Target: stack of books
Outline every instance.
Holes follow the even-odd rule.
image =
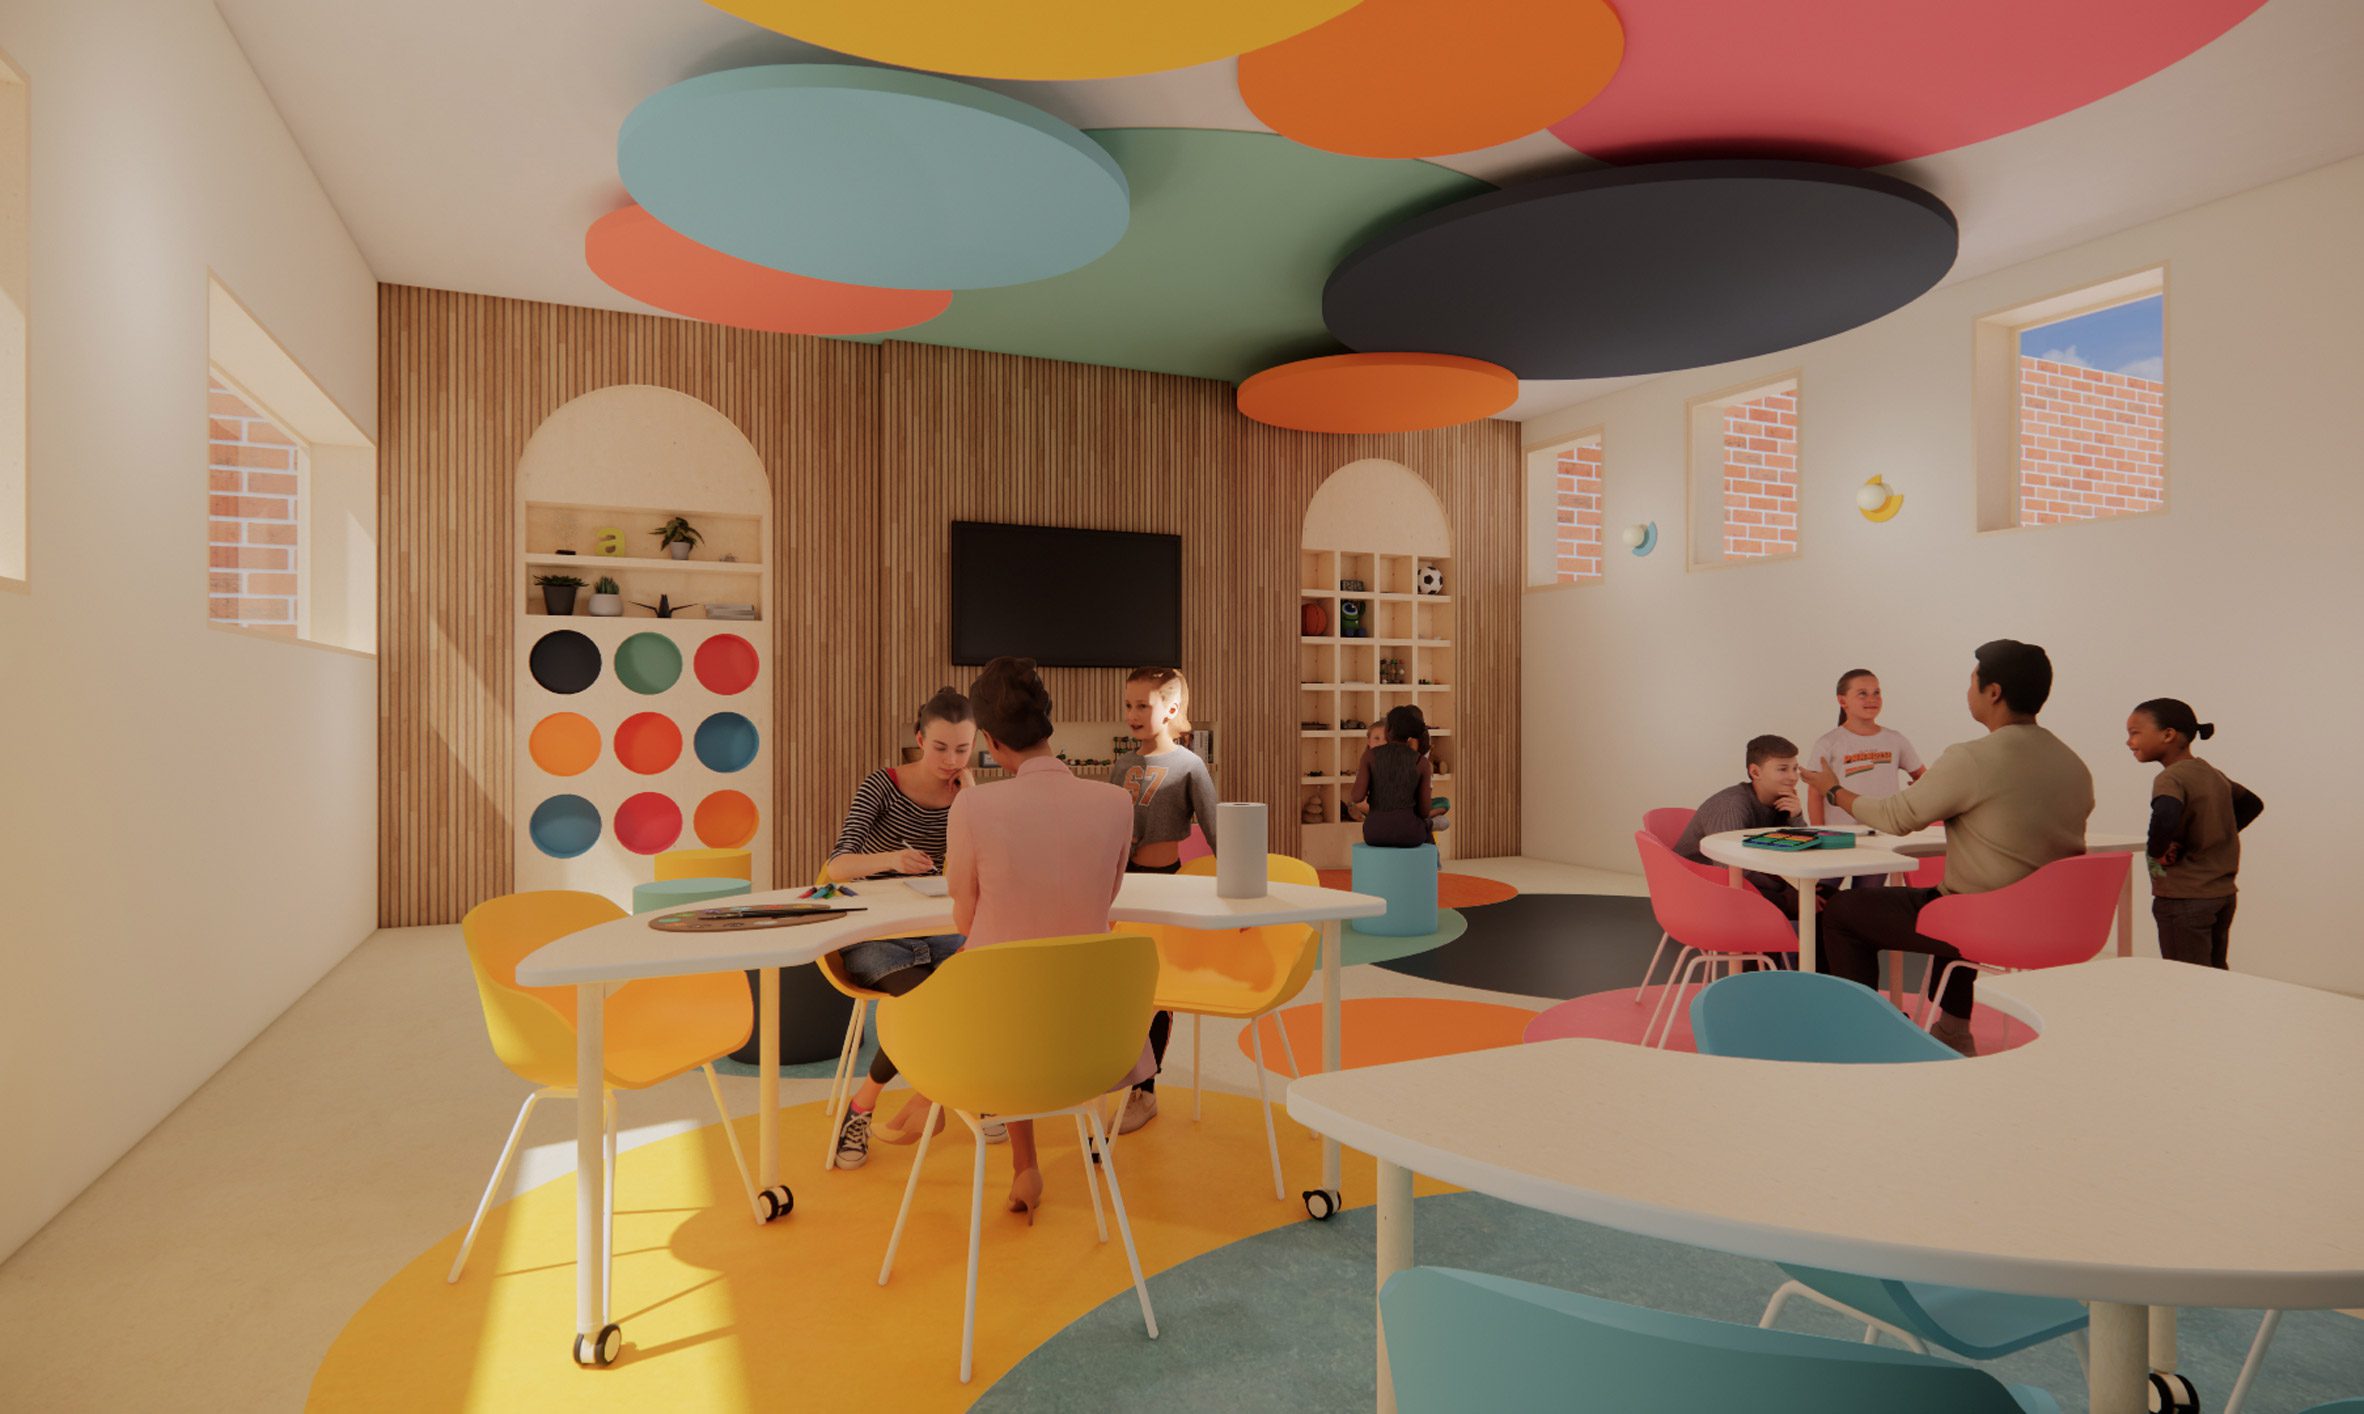
[[[706,618],[752,621],[757,618],[755,606],[751,604],[719,603],[710,602],[706,606]]]

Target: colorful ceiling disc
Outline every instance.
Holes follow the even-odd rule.
[[[951,292],[890,289],[835,283],[768,268],[716,251],[672,230],[634,204],[610,213],[590,226],[585,242],[585,261],[603,281],[625,295],[655,307],[700,321],[767,332],[822,335],[884,333],[922,323],[941,313],[951,300]]]
[[[1059,278],[1020,288],[963,292],[945,314],[903,336],[911,341],[1238,382],[1276,363],[1340,351],[1323,324],[1319,291],[1332,269],[1363,240],[1411,216],[1491,189],[1486,183],[1429,163],[1376,161],[1320,152],[1272,134],[1192,129],[1117,129],[1091,134],[1122,165],[1132,188],[1133,218],[1123,240],[1103,258]]]
[[[897,0],[707,0],[717,8],[804,42],[893,65],[977,77],[1030,80],[1111,78],[1179,68],[1215,61],[1276,42],[1339,15],[1355,0],[1198,0],[1186,5],[1111,4],[1104,0]]]
[[[1901,307],[1935,285],[1953,264],[1959,238],[1953,214],[1936,197],[1894,177],[1827,164],[1742,160],[1597,169],[1492,193],[1413,219],[1366,244],[1339,266],[1324,289],[1323,308],[1330,330],[1353,349],[1415,348],[1487,360],[1533,380],[1631,376],[1708,365],[1786,349],[1853,328]]]
[[[1555,136],[1592,157],[1621,162],[1708,156],[1790,157],[1865,166],[1897,162],[1985,141],[2092,103],[2167,67],[2209,43],[2261,6],[2264,0],[2080,0],[1983,0],[1979,3],[1899,4],[1892,0],[1620,0],[1627,49],[1616,79],[1596,101],[1550,126]]]
[[[1130,215],[1126,181],[1115,160],[1082,132],[1018,100],[929,74],[814,63],[721,71],[672,85],[645,99],[625,120],[618,138],[618,168],[626,189],[657,221],[698,243],[747,262],[823,280],[900,290],[942,291],[1020,284],[1059,275],[1095,260],[1122,238]]]
[[[1624,28],[1608,0],[1460,0],[1448,7],[1427,0],[1365,0],[1337,18],[1272,46],[1240,56],[1239,92],[1258,118],[1290,139],[1328,151],[1370,157],[1420,157],[1468,151],[1521,138],[1577,111],[1607,87],[1624,53]]]
[[[1269,425],[1305,431],[1331,433],[1397,433],[1447,427],[1489,417],[1509,407],[1518,397],[1518,378],[1506,368],[1474,359],[1443,355],[1396,353],[1367,353],[1314,358],[1271,368],[1248,379],[1237,391],[1237,406],[1243,415]]]

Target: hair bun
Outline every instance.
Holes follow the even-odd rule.
[[[2203,740],[2211,738],[2215,731],[2215,725],[2211,723],[2201,723],[2195,728],[2195,738]]]

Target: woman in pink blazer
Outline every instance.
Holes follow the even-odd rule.
[[[1031,659],[1002,657],[989,662],[969,690],[978,732],[997,760],[1014,774],[1005,782],[959,793],[950,809],[945,870],[957,930],[971,949],[1007,941],[1108,932],[1112,907],[1130,854],[1134,812],[1131,797],[1119,786],[1079,779],[1053,755],[1049,697]],[[1044,1190],[1030,1120],[1008,1124],[1014,1172],[1008,1210],[1033,1216]],[[1127,1088],[1154,1073],[1146,1041],[1140,1062],[1122,1083]]]

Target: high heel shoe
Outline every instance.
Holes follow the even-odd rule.
[[[873,1125],[872,1138],[879,1142],[894,1145],[909,1145],[918,1142],[924,1128],[929,1135],[940,1134],[946,1125],[942,1109],[935,1109],[932,1128],[928,1128],[929,1108],[922,1106],[914,1118],[909,1108],[897,1115],[895,1125],[889,1126]]]
[[[1042,1170],[1038,1167],[1028,1169],[1014,1176],[1008,1202],[1008,1212],[1022,1212],[1026,1215],[1029,1227],[1033,1225],[1035,1214],[1041,1205],[1043,1192]]]

